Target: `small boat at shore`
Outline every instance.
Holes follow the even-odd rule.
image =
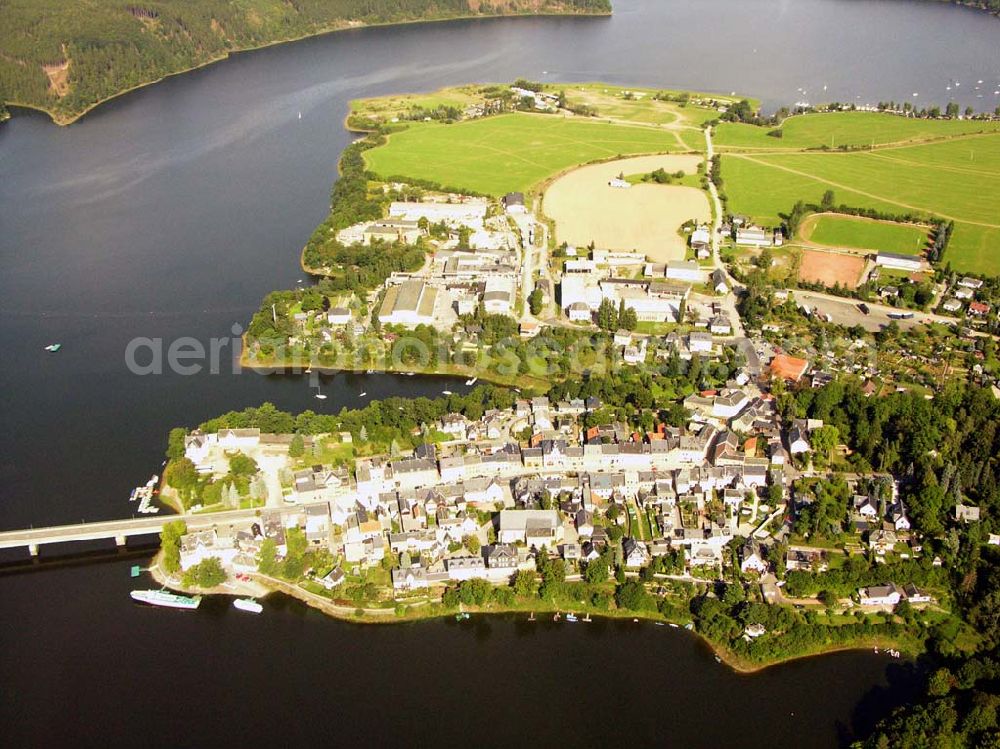
[[[234,608],[242,611],[256,614],[260,614],[263,610],[262,604],[251,598],[246,599],[234,599],[233,604]]]
[[[678,628],[678,625],[675,623],[669,623],[668,626],[670,626],[672,628]]]
[[[191,597],[172,593],[165,590],[134,590],[129,594],[133,600],[155,606],[192,610],[197,609],[201,601],[201,596],[195,596]]]
[[[466,386],[470,386],[474,385],[478,381],[478,377],[474,377],[464,383]]]
[[[326,400],[328,396],[326,394],[318,393],[314,397],[321,400]]]
[[[447,390],[443,390],[442,393],[444,395],[449,396],[453,394],[452,391]]]
[[[55,343],[45,346],[44,349],[46,351],[52,353],[58,352],[61,348],[62,344],[60,343]]]
[[[462,621],[470,619],[470,614],[467,612],[460,612],[455,615],[456,621]]]
[[[358,397],[362,398],[367,396],[367,392],[361,392]]]
[[[578,617],[573,613],[568,613],[566,616],[566,621],[569,622],[576,622],[578,621]]]
[[[582,620],[583,622],[588,623],[592,622],[591,616],[588,612]]]

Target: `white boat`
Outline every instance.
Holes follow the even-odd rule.
[[[158,606],[191,610],[197,609],[201,601],[201,596],[192,597],[176,594],[163,590],[133,590],[130,594],[132,599],[142,603]]]
[[[473,377],[472,379],[468,380],[465,382],[466,386],[470,386],[475,385],[478,379],[478,377]]]
[[[327,395],[320,393],[315,394],[315,398],[323,400],[327,399]]]
[[[61,347],[61,343],[54,343],[48,345],[44,347],[44,350],[53,353],[59,351]]]
[[[444,395],[449,396],[453,394],[452,391],[447,390],[443,390],[442,393]]]
[[[578,618],[574,613],[570,613],[566,615],[566,620],[569,622],[578,622]]]
[[[247,612],[257,614],[261,613],[263,609],[262,605],[254,599],[235,599],[232,604],[236,609]]]
[[[367,396],[367,392],[361,392],[358,396],[362,398]]]

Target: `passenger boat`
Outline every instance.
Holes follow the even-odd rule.
[[[252,598],[245,599],[236,599],[232,602],[235,609],[251,613],[258,614],[262,612],[263,608],[261,604]]]
[[[191,597],[173,593],[163,590],[135,590],[130,593],[132,599],[142,603],[157,606],[190,610],[197,609],[201,601],[201,596],[195,596]]]

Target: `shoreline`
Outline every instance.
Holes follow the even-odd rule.
[[[488,371],[451,371],[415,366],[406,368],[372,367],[373,374],[385,374],[407,376],[411,375],[448,377],[456,379],[466,379],[475,378],[499,386],[534,390],[540,388],[546,393],[553,383],[540,377],[522,376],[507,378]],[[306,374],[305,367],[319,374],[334,376],[341,373],[368,374],[368,368],[354,367],[329,367],[316,363],[307,362],[303,368],[303,362],[291,363],[275,362],[269,365],[251,361],[247,353],[246,334],[242,336],[242,348],[239,361],[240,367],[261,374]],[[299,372],[287,372],[297,368]]]
[[[217,588],[206,591],[186,588],[167,575],[160,567],[162,550],[156,553],[148,570],[152,578],[163,587],[187,594],[236,597],[255,593],[257,598],[275,594],[287,595],[332,618],[358,625],[396,625],[441,619],[454,616],[458,612],[453,610],[409,613],[415,608],[430,607],[439,603],[431,600],[408,606],[407,615],[397,616],[394,608],[374,609],[357,606],[344,606],[303,589],[296,584],[254,573],[252,586],[230,591]],[[630,619],[639,623],[674,624],[671,628],[681,630],[693,636],[698,643],[708,648],[719,662],[741,676],[756,675],[774,667],[802,660],[848,651],[867,651],[877,646],[882,651],[894,646],[911,658],[915,655],[902,647],[900,643],[876,637],[854,644],[840,644],[811,652],[787,656],[764,662],[751,661],[737,655],[729,649],[711,641],[694,629],[688,630],[680,623],[647,613],[624,611],[593,612],[581,606],[574,610],[598,618],[624,621]],[[552,606],[539,599],[536,606],[493,608],[486,610],[471,609],[466,612],[478,617],[523,614],[545,615],[564,612],[564,608]],[[360,610],[365,612],[360,616],[356,613]]]
[[[246,47],[236,47],[209,59],[113,93],[92,103],[75,113],[60,113],[41,105],[11,100],[3,102],[7,106],[34,110],[47,114],[53,123],[60,126],[72,125],[94,109],[115,99],[174,77],[193,72],[228,59],[232,56],[346,31],[374,28],[401,27],[419,24],[444,23],[482,19],[525,18],[564,18],[581,17],[610,18],[614,13],[590,12],[550,11],[552,12],[467,14],[382,22],[353,22],[343,19],[313,31],[290,37],[286,37]]]

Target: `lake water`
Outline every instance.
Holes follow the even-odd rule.
[[[390,394],[431,395],[462,385],[442,378],[342,375],[324,384],[329,400],[315,401],[305,379],[244,374],[137,376],[127,372],[123,354],[130,339],[222,338],[248,319],[268,290],[296,285],[298,251],[325,213],[338,154],[350,140],[341,125],[351,98],[524,76],[544,80],[605,82],[744,93],[772,108],[804,99],[873,102],[883,99],[945,104],[950,93],[961,104],[992,110],[1000,101],[1000,20],[972,9],[900,0],[616,0],[614,17],[488,20],[352,31],[252,52],[125,96],[101,107],[70,128],[57,128],[40,114],[20,112],[0,129],[0,414],[0,529],[125,516],[129,489],[159,470],[167,429],[268,400],[289,410],[334,410]],[[450,741],[466,724],[457,717],[435,734],[442,713],[481,708],[471,697],[495,693],[507,725],[491,726],[491,737],[533,726],[542,741],[571,736],[608,737],[622,725],[614,711],[631,710],[644,738],[682,736],[707,746],[727,729],[731,738],[791,741],[787,729],[806,730],[814,745],[837,743],[840,734],[827,715],[850,724],[853,707],[883,676],[884,663],[858,654],[813,661],[751,680],[725,675],[684,639],[649,628],[625,635],[613,627],[538,635],[501,621],[461,630],[434,624],[390,630],[353,628],[293,609],[251,621],[227,613],[174,619],[129,607],[119,564],[0,578],[0,648],[18,655],[3,679],[5,718],[31,718],[17,729],[62,731],[53,714],[104,727],[105,711],[121,721],[114,739],[132,729],[174,726],[179,741],[195,744],[206,721],[183,720],[156,699],[160,683],[201,689],[206,711],[214,698],[241,714],[239,723],[207,738],[294,735],[350,736],[370,709],[383,718],[398,705],[393,736]],[[653,685],[668,699],[727,694],[728,708],[713,712],[706,699],[684,711],[661,712]],[[296,705],[312,718],[300,726],[268,718],[268,707]],[[817,691],[812,720],[787,721],[809,692]],[[839,706],[827,705],[833,681],[841,691]],[[124,656],[99,667],[92,661],[113,652]],[[496,679],[481,663],[499,663],[504,675]],[[65,345],[55,356],[41,350],[55,340]],[[83,688],[99,680],[112,683],[106,691]]]

